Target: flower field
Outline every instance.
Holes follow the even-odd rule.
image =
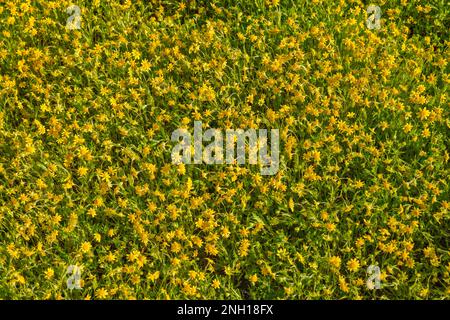
[[[449,6],[447,1],[361,0],[244,0],[55,1],[0,0],[0,299],[446,299],[450,298],[449,85]],[[192,133],[195,120],[206,128],[279,129],[279,165],[275,174],[262,176],[258,164],[173,164],[171,134],[180,127]],[[370,4],[380,8],[379,25],[374,27],[374,14],[367,10]],[[372,286],[376,276],[380,286]]]

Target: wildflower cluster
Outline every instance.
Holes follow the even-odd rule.
[[[444,1],[378,0],[371,4],[381,7],[380,28],[366,28],[368,2],[357,0],[143,1],[0,0],[0,299],[247,299],[442,299],[450,296],[449,143],[448,5]],[[171,162],[171,133],[180,128],[191,132],[195,121],[201,121],[205,129],[279,129],[279,165],[275,175],[261,175],[259,166],[248,164],[176,164]],[[379,266],[381,289],[365,286],[370,265]],[[77,11],[65,11],[71,4],[80,7],[79,17],[67,26],[67,19]],[[68,281],[70,270],[76,270],[79,279]]]

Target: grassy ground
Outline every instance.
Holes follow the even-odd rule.
[[[450,297],[449,170],[448,40],[449,8],[445,1],[303,1],[299,0],[207,1],[0,1],[0,299],[30,299],[199,299],[441,299]],[[192,130],[194,119],[215,128],[279,128],[281,133],[280,169],[275,176],[261,176],[256,165],[172,165],[170,133],[181,126]],[[81,7],[81,30],[66,30],[67,7],[73,3]],[[366,9],[370,3],[381,7],[381,29],[368,30]],[[369,290],[366,285],[368,266],[377,264],[381,271],[381,289]],[[81,268],[81,289],[68,289],[66,282],[72,275],[66,271],[71,264]]]

